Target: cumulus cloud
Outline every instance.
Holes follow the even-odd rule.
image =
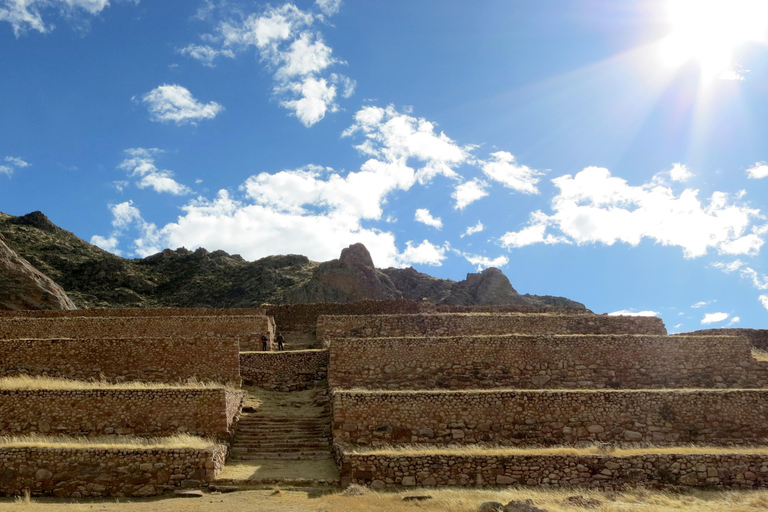
[[[732,317],[730,322],[726,325],[729,326],[734,325],[739,323],[741,319],[737,316],[733,316],[735,317]]]
[[[622,310],[618,310],[607,314],[610,316],[647,316],[649,317],[654,316],[658,316],[659,312],[648,310],[641,311],[629,310],[626,309]]]
[[[104,250],[118,255],[122,255],[122,251],[118,250],[119,241],[116,236],[105,237],[98,235],[93,235],[91,238],[90,243]]]
[[[768,295],[760,295],[758,298],[758,299],[762,305],[767,311],[768,309]]]
[[[517,163],[514,156],[510,153],[505,151],[499,151],[491,154],[492,160],[482,163],[482,170],[489,179],[502,183],[506,187],[527,194],[538,194],[539,190],[536,186],[540,179],[537,177],[543,174],[539,171]]]
[[[327,0],[316,3],[322,14],[301,10],[290,2],[278,7],[268,6],[261,12],[222,21],[217,25],[214,33],[203,35],[204,45],[191,44],[178,51],[213,68],[216,59],[221,56],[232,58],[239,53],[254,47],[260,59],[273,74],[274,84],[273,93],[278,100],[279,105],[289,110],[305,126],[310,127],[321,120],[329,113],[338,111],[337,96],[348,98],[354,93],[355,81],[341,74],[328,72],[331,67],[346,64],[333,56],[333,52],[314,25],[318,21],[338,12],[340,1]]]
[[[454,199],[456,203],[454,207],[456,209],[462,210],[470,204],[480,199],[489,195],[486,188],[489,185],[485,182],[478,179],[473,179],[456,186],[451,197]]]
[[[434,124],[423,118],[419,118],[397,111],[394,106],[390,105],[385,108],[370,106],[363,107],[355,115],[355,123],[341,135],[348,138],[360,132],[365,138],[364,142],[356,147],[363,154],[397,165],[407,165],[409,161],[415,160],[422,165],[415,170],[415,177],[422,185],[439,175],[458,179],[456,168],[470,159],[471,146],[460,146],[442,132],[436,133]]]
[[[176,84],[170,85],[164,84],[143,95],[141,101],[148,107],[151,120],[161,122],[173,122],[178,126],[186,124],[196,125],[198,121],[215,118],[223,109],[221,105],[213,101],[205,104],[195,99],[188,89]]]
[[[0,21],[5,21],[11,24],[15,36],[17,37],[31,30],[41,33],[47,33],[53,30],[56,26],[43,20],[43,14],[54,12],[61,16],[76,19],[84,13],[90,15],[97,15],[109,5],[110,0],[0,0]]]
[[[491,258],[486,256],[467,253],[459,251],[455,251],[463,257],[470,263],[475,266],[478,271],[480,271],[490,267],[500,268],[508,264],[510,260],[505,256],[499,256],[495,258]]]
[[[446,252],[447,248],[435,245],[424,239],[419,245],[414,245],[412,241],[406,242],[406,247],[402,254],[398,257],[399,262],[399,266],[404,266],[414,264],[423,264],[431,266],[441,266],[443,261],[446,257]]]
[[[134,241],[135,255],[145,256],[159,252],[157,246],[147,247],[149,241],[157,242],[156,226],[144,220],[139,209],[130,200],[121,203],[108,205],[113,218],[111,222],[113,229],[109,236],[93,235],[90,242],[106,251],[119,255],[123,255],[123,251],[118,248],[120,240],[129,229],[135,229],[139,234],[139,238]]]
[[[589,166],[574,176],[567,175],[551,180],[560,191],[552,200],[553,213],[548,215],[540,211],[533,212],[527,227],[520,231],[506,233],[501,239],[502,246],[515,247],[536,243],[570,241],[578,244],[599,243],[610,245],[620,241],[636,247],[645,237],[663,245],[682,247],[685,258],[700,257],[712,249],[722,254],[757,254],[764,243],[759,230],[752,223],[754,218],[761,218],[761,211],[733,201],[726,193],[716,192],[704,203],[698,198],[698,190],[686,189],[677,196],[670,188],[653,181],[645,185],[631,186],[624,179],[612,176],[607,169]],[[556,229],[561,233],[554,237],[545,233],[550,229]]]
[[[680,163],[675,163],[672,168],[669,172],[670,177],[673,181],[680,182],[684,182],[688,180],[693,177],[693,173],[689,169],[688,167]]]
[[[464,233],[460,235],[461,238],[475,234],[483,231],[484,230],[484,226],[481,221],[478,221],[476,225],[467,227],[467,228]]]
[[[31,164],[18,157],[6,156],[3,161],[7,164],[0,164],[0,174],[4,174],[9,177],[13,175],[16,170],[25,168],[30,166]]]
[[[173,178],[173,171],[159,169],[155,164],[155,156],[163,152],[156,148],[133,148],[125,150],[126,157],[118,166],[119,169],[126,171],[129,177],[138,179],[136,184],[139,189],[151,188],[160,193],[169,193],[173,195],[183,195],[191,193],[191,189],[186,186],[179,183]]]
[[[199,61],[209,67],[215,67],[215,60],[219,57],[224,57],[232,59],[236,56],[231,49],[216,49],[209,45],[202,45],[190,44],[177,50],[180,54],[191,57]]]
[[[728,313],[720,312],[713,313],[709,313],[705,314],[700,323],[704,325],[721,322],[725,320],[730,316]]]
[[[443,227],[442,219],[433,217],[429,210],[424,208],[416,209],[414,220],[423,224],[440,229]]]
[[[768,177],[768,165],[764,162],[757,162],[750,168],[746,170],[748,178],[755,179],[760,179]]]

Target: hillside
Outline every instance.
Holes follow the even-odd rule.
[[[210,252],[203,248],[192,251],[182,248],[164,251],[142,259],[126,259],[104,251],[53,223],[40,211],[17,217],[0,213],[0,231],[9,247],[62,287],[78,308],[117,307],[252,307],[265,303],[348,302],[367,299],[405,298],[419,301],[426,299],[435,304],[468,305],[502,305],[506,304],[584,308],[583,304],[561,297],[519,295],[499,269],[489,268],[480,273],[469,273],[466,280],[456,281],[435,278],[412,269],[377,269],[363,244],[355,244],[343,250],[339,259],[319,263],[300,255],[270,256],[251,262],[221,250]]]

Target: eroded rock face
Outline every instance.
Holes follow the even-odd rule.
[[[76,307],[61,287],[48,277],[36,269],[27,261],[7,246],[3,238],[0,238],[0,309],[13,310],[54,309],[76,309]]]
[[[300,287],[289,290],[285,295],[285,302],[290,303],[338,302],[351,302],[369,299],[376,300],[398,298],[402,296],[388,276],[376,268],[369,252],[363,244],[357,243],[343,249],[339,259],[329,261],[320,264],[309,281]]]

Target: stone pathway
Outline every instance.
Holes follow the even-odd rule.
[[[250,386],[248,390],[248,398],[235,435],[226,466],[214,485],[243,485],[280,483],[301,485],[314,484],[334,484],[338,482],[338,473],[331,451],[330,417],[327,387],[295,392],[274,392]]]

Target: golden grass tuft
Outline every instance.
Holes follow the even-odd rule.
[[[192,379],[183,382],[169,383],[143,382],[135,381],[114,383],[103,379],[87,381],[23,375],[12,377],[0,378],[0,390],[78,390],[101,389],[208,389],[230,387],[220,383]]]
[[[168,437],[142,438],[130,436],[78,437],[58,436],[50,436],[32,434],[21,436],[6,436],[0,437],[0,448],[36,448],[59,449],[156,449],[181,449],[185,448],[204,449],[216,444],[216,441],[191,435],[183,434]]]
[[[752,355],[755,360],[760,361],[768,361],[768,351],[755,348],[752,348]]]
[[[608,455],[616,457],[625,457],[650,454],[676,454],[680,455],[697,454],[710,454],[714,455],[731,454],[745,454],[768,455],[768,445],[731,447],[686,445],[674,446],[630,445],[612,447],[608,451],[604,445],[595,445],[583,447],[564,446],[546,447],[528,447],[524,448],[491,446],[474,444],[475,445],[454,445],[444,446],[424,445],[411,445],[368,447],[355,447],[344,450],[349,454],[363,455],[404,456],[444,455],[467,456],[530,456],[535,455],[558,456],[585,455]]]

